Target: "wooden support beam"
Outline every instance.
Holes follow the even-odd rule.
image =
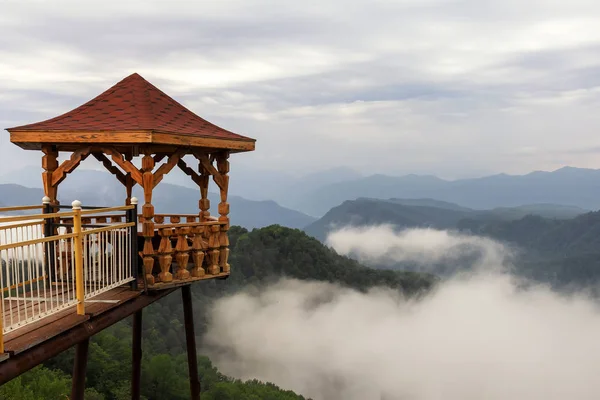
[[[125,172],[130,173],[135,182],[144,188],[144,183],[142,177],[142,173],[132,162],[125,159],[122,154],[115,149],[111,147],[102,147],[101,149],[105,154],[109,154],[114,162],[122,168]]]
[[[69,160],[63,161],[59,167],[53,172],[52,177],[52,185],[56,186],[64,180],[68,174],[75,170],[80,164],[84,160],[85,160],[90,153],[91,147],[87,147],[80,149],[73,152]]]
[[[104,154],[97,152],[91,153],[98,161],[102,163],[105,168],[112,174],[125,186],[127,186],[126,175],[121,172],[118,168],[114,166],[108,158]]]
[[[226,190],[226,183],[223,178],[219,171],[215,168],[207,155],[196,151],[194,151],[193,154],[207,171],[212,175],[214,181],[221,190]]]
[[[168,161],[161,165],[153,174],[153,188],[163,179],[164,175],[169,173],[175,166],[178,162],[186,153],[186,148],[180,148],[174,153],[169,156]]]
[[[184,313],[184,320],[186,339],[190,385],[190,389],[191,395],[190,399],[195,400],[200,400],[200,394],[201,388],[198,373],[197,359],[194,326],[191,290],[190,285],[186,285],[181,288]]]
[[[131,396],[132,400],[140,400],[141,382],[141,378],[142,340],[142,314],[143,310],[140,310],[133,315],[133,324],[132,347],[132,368],[131,391]]]
[[[85,384],[86,375],[89,344],[89,337],[88,337],[76,345],[72,379],[71,400],[84,400]]]
[[[201,176],[195,172],[192,168],[189,167],[183,159],[180,159],[177,164],[177,165],[186,175],[190,176],[193,181],[199,186],[201,186]]]

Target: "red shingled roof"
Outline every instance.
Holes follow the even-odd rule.
[[[182,135],[192,135],[211,138],[250,141],[255,140],[226,130],[205,120],[193,113],[139,75],[134,73],[119,82],[98,96],[77,108],[64,114],[48,120],[8,129],[18,131],[99,131],[120,132],[145,130]]]

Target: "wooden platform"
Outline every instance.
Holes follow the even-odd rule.
[[[69,330],[74,327],[87,321],[92,318],[119,306],[124,303],[141,295],[141,290],[132,290],[129,286],[125,286],[112,289],[106,292],[87,300],[86,303],[85,315],[78,315],[74,305],[60,312],[46,317],[10,332],[4,335],[5,343],[5,352],[12,356],[23,352],[60,334]],[[11,309],[5,308],[5,316],[9,313],[14,312],[15,306]]]

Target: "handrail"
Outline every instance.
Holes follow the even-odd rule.
[[[0,213],[14,211],[20,211],[37,209],[41,209],[43,207],[40,205],[33,205],[29,206],[14,206],[0,207]]]
[[[89,210],[85,210],[81,211],[81,215],[88,215],[97,213],[101,213],[119,211],[124,211],[133,209],[136,206],[132,205],[127,205],[129,206],[125,206],[106,208],[102,208]]]
[[[62,239],[68,239],[72,238],[76,236],[73,232],[69,234],[63,234],[46,237],[19,242],[6,244],[4,245],[0,245],[0,251],[4,250],[13,249],[13,248],[26,246],[54,241]]]
[[[74,212],[60,212],[58,213],[53,213],[35,214],[19,216],[0,217],[0,223],[6,222],[10,222],[23,221],[34,219],[46,219],[62,217],[67,217],[74,216]]]
[[[85,315],[85,301],[113,288],[128,284],[137,289],[138,258],[137,251],[137,199],[132,198],[132,205],[116,207],[104,207],[85,210],[79,201],[74,201],[70,212],[54,212],[49,202],[45,197],[44,208],[37,206],[10,207],[10,211],[42,208],[47,213],[0,217],[0,228],[0,233],[4,239],[0,244],[0,353],[4,353],[4,334],[76,305],[76,314]],[[82,223],[82,216],[103,214],[103,218],[112,219],[113,224],[91,226]],[[57,222],[66,218],[70,219],[72,231],[55,230],[67,224]],[[121,222],[123,215],[115,216],[107,213],[124,211],[126,223]],[[5,300],[13,305],[4,310]]]
[[[6,225],[0,225],[0,231],[3,230],[12,229],[18,227],[26,227],[30,226],[43,225],[44,223],[44,221],[35,221],[31,222],[18,224]]]

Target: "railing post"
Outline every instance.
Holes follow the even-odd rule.
[[[135,196],[130,199],[130,203],[134,209],[128,210],[128,214],[127,222],[129,223],[133,222],[134,224],[131,229],[130,246],[131,252],[130,256],[131,258],[130,263],[132,270],[132,275],[134,279],[132,282],[132,288],[137,291],[138,285],[137,281],[139,272],[138,269],[139,265],[138,244],[138,200]]]
[[[47,283],[50,285],[56,279],[55,272],[55,244],[52,242],[47,242],[45,247],[46,247],[45,259],[46,261],[46,275],[48,279]],[[44,218],[44,237],[49,237],[53,235],[53,223],[51,218]],[[53,212],[51,204],[51,200],[48,196],[44,196],[42,200],[44,214],[49,214]]]
[[[73,220],[73,232],[75,236],[73,239],[75,247],[75,280],[77,303],[77,315],[85,315],[84,292],[83,256],[83,250],[82,246],[83,238],[81,223],[81,202],[77,200],[72,202],[72,208],[74,213]]]
[[[3,328],[4,308],[4,301],[2,296],[0,296],[1,301],[2,299],[2,304],[0,304],[0,354],[4,353],[4,349]],[[0,261],[0,268],[1,266],[1,259]]]

